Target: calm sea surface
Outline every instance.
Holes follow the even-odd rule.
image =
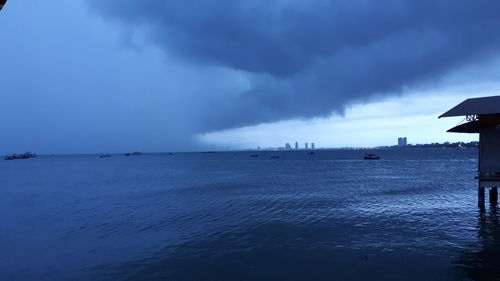
[[[361,160],[366,151],[317,151],[312,156],[303,151],[285,152],[247,152],[164,154],[149,154],[131,157],[117,155],[102,159],[95,156],[48,156],[25,160],[0,161],[0,280],[359,280],[500,280],[500,227],[497,207],[487,204],[484,210],[478,209],[475,177],[477,150],[431,149],[413,150],[376,150],[382,159],[378,161]]]

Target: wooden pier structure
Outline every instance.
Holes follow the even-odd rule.
[[[478,205],[484,208],[485,196],[485,189],[489,189],[489,200],[491,204],[497,204],[498,200],[498,189],[500,186],[500,96],[493,96],[489,97],[475,98],[468,99],[459,104],[443,114],[438,118],[457,116],[465,116],[466,122],[448,130],[448,132],[465,133],[479,133],[478,163],[478,174],[476,178],[478,181]]]

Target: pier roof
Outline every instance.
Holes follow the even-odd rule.
[[[439,118],[446,117],[458,116],[477,115],[500,114],[500,96],[489,96],[491,97],[471,98],[466,100],[451,109],[443,114],[439,116]]]
[[[472,121],[457,126],[450,129],[446,132],[465,133],[479,133],[481,127],[479,121]]]

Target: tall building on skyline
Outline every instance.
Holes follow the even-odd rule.
[[[311,149],[315,150],[313,149],[315,149],[315,144],[313,141],[311,144]]]
[[[285,145],[285,149],[288,150],[292,149],[291,148],[291,147],[290,143],[286,143]]]
[[[298,150],[299,149],[298,142],[295,142],[295,149]]]
[[[308,143],[306,141],[305,145],[305,149],[308,149]]]
[[[407,138],[405,137],[399,137],[398,140],[398,145],[399,147],[403,147],[407,146]]]

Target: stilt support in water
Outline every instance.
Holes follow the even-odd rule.
[[[495,204],[498,202],[498,191],[496,187],[495,188],[491,188],[489,192],[489,195],[490,203]]]
[[[485,200],[485,188],[481,186],[479,186],[478,189],[478,207],[480,208],[484,208]]]

